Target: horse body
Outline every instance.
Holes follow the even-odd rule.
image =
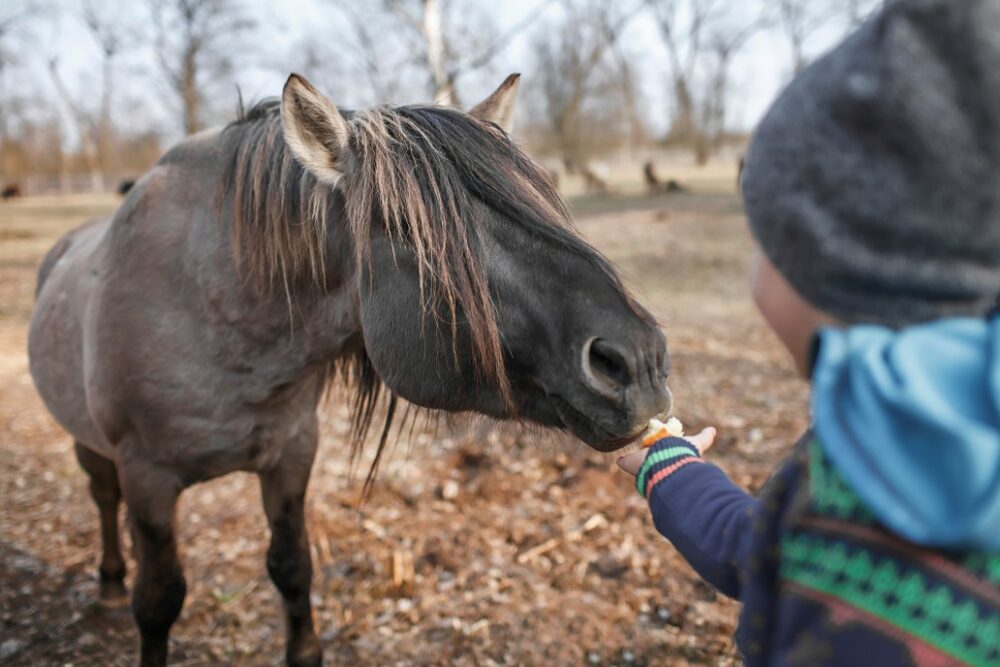
[[[202,203],[211,199],[211,187],[221,179],[218,164],[203,153],[213,151],[214,140],[202,137],[176,148],[146,176],[115,217],[72,232],[56,248],[61,251],[41,285],[32,324],[31,345],[32,374],[47,405],[63,426],[81,443],[107,458],[131,457],[153,462],[187,484],[238,470],[258,471],[276,463],[287,443],[295,441],[302,430],[310,431],[325,372],[324,364],[358,331],[357,314],[345,292],[333,291],[320,300],[298,302],[293,322],[284,299],[262,300],[247,293],[235,265],[226,226],[219,220],[220,212]],[[166,205],[168,194],[186,190],[186,196]]]
[[[84,317],[97,281],[96,273],[111,220],[107,218],[86,223],[63,236],[46,256],[39,272],[38,296],[32,318],[29,339],[29,354],[32,374],[37,388],[50,411],[59,423],[79,441],[92,443],[105,457],[113,455],[112,449],[91,418],[87,403],[86,381],[84,369],[84,349],[87,337],[84,333]]]
[[[218,140],[201,136],[175,148],[141,181],[115,216],[74,230],[58,243],[44,264],[29,339],[31,371],[45,404],[76,441],[78,456],[92,478],[91,492],[101,509],[105,546],[101,569],[101,600],[110,607],[124,601],[124,570],[116,531],[118,501],[122,496],[132,511],[140,566],[132,603],[143,639],[142,665],[163,665],[166,658],[166,631],[180,609],[185,588],[173,532],[175,498],[188,485],[239,470],[259,473],[275,543],[268,556],[273,578],[289,601],[289,664],[315,664],[319,654],[308,607],[309,566],[301,506],[317,443],[316,407],[326,382],[327,365],[358,332],[356,299],[336,288],[316,298],[299,298],[292,313],[283,298],[263,299],[246,288],[235,265],[228,230],[215,206],[205,206],[221,177],[217,160],[210,159]]]
[[[377,463],[399,396],[427,409],[475,412],[569,430],[596,448],[609,452],[640,434],[648,418],[668,408],[666,342],[650,316],[628,296],[610,265],[577,235],[551,182],[511,143],[498,123],[509,120],[515,77],[469,114],[428,107],[386,108],[355,114],[339,111],[300,78],[291,77],[281,104],[264,103],[222,131],[201,133],[174,147],[135,185],[112,218],[89,223],[62,238],[43,261],[29,338],[30,368],[39,392],[56,419],[72,436],[101,516],[102,545],[100,601],[111,605],[127,600],[117,518],[121,500],[128,505],[138,566],[131,603],[140,636],[140,664],[161,667],[166,663],[169,628],[181,611],[186,589],[175,536],[175,503],[186,486],[239,470],[258,473],[271,536],[266,566],[285,603],[288,663],[294,667],[322,664],[310,603],[311,564],[304,518],[305,493],[318,441],[316,408],[325,387],[338,373],[356,384],[354,444],[362,443],[384,383],[390,393]]]

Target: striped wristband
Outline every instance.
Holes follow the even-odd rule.
[[[636,488],[640,495],[647,499],[653,487],[667,478],[686,465],[703,461],[696,447],[685,439],[677,437],[672,437],[661,440],[652,446],[636,478]]]

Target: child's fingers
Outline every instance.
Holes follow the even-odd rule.
[[[641,449],[619,458],[617,461],[618,466],[623,470],[633,476],[637,475],[639,470],[644,462],[649,450]]]
[[[685,438],[697,448],[703,456],[713,445],[718,431],[713,427],[707,427],[698,434]]]

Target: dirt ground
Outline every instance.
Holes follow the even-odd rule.
[[[346,413],[334,399],[324,411],[321,447],[309,494],[309,525],[314,545],[316,615],[328,665],[733,665],[739,662],[732,641],[738,606],[707,587],[653,529],[642,500],[612,461],[565,437],[475,424],[447,425],[436,433],[420,432],[398,446],[382,473],[374,497],[359,508],[363,470],[351,474],[345,445]],[[25,348],[36,266],[57,235],[87,218],[111,210],[118,202],[110,198],[26,199],[0,205],[0,665],[130,665],[135,658],[136,634],[127,611],[107,612],[94,605],[99,538],[96,514],[68,437],[45,412],[29,379]],[[713,423],[721,432],[712,459],[749,489],[757,489],[806,424],[805,388],[754,311],[746,287],[750,244],[736,196],[719,192],[650,199],[639,197],[575,203],[582,232],[617,263],[640,298],[662,322],[669,338],[676,412],[691,430]],[[236,474],[188,490],[181,500],[180,539],[189,587],[184,610],[172,633],[173,665],[282,665],[284,631],[279,599],[263,568],[268,537],[253,476]]]

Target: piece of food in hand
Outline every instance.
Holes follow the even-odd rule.
[[[665,423],[655,418],[650,420],[649,425],[643,437],[643,446],[648,447],[660,440],[666,437],[683,437],[684,433],[683,425],[680,420],[675,417],[670,417]]]

